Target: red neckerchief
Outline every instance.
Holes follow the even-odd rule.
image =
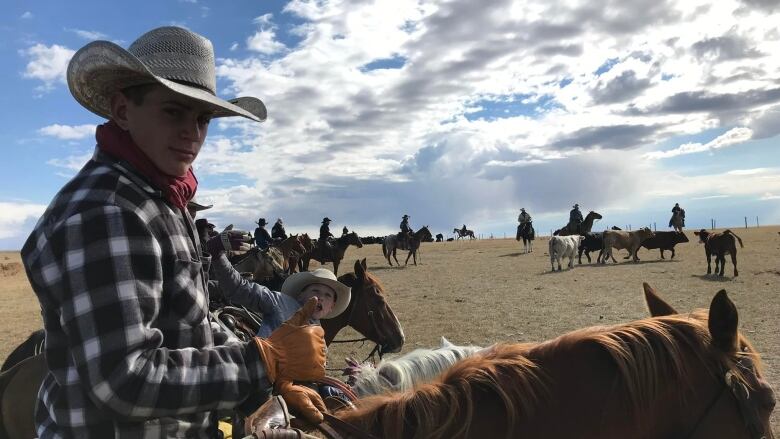
[[[121,128],[112,120],[97,127],[96,134],[97,145],[99,149],[117,159],[126,161],[158,188],[162,190],[167,200],[176,207],[184,209],[189,201],[194,197],[198,183],[191,168],[181,177],[168,175],[159,170],[135,143],[129,133]]]

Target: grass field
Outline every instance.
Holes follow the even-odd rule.
[[[647,316],[642,291],[642,281],[648,282],[671,304],[681,312],[708,307],[713,296],[719,289],[726,289],[739,310],[740,328],[762,354],[768,379],[776,391],[780,389],[780,263],[777,255],[780,248],[780,226],[733,230],[744,240],[745,248],[739,250],[740,277],[733,279],[731,262],[727,257],[726,278],[707,277],[703,247],[695,241],[692,231],[686,232],[691,242],[678,245],[675,261],[661,260],[658,251],[639,250],[641,262],[600,265],[583,265],[567,271],[551,273],[546,239],[537,240],[534,253],[525,255],[515,240],[489,240],[423,244],[419,266],[388,267],[382,256],[380,245],[368,245],[359,250],[351,246],[341,267],[343,272],[350,271],[357,258],[367,258],[369,268],[384,284],[390,304],[404,327],[406,342],[403,353],[418,347],[437,347],[440,335],[457,344],[487,345],[500,341],[542,341],[581,327],[627,322]],[[41,326],[37,301],[31,291],[17,253],[1,253],[0,258],[0,327],[0,360],[33,330]],[[330,366],[341,366],[346,354],[363,358],[370,351],[371,345],[335,345],[329,352]],[[780,433],[780,416],[773,414],[773,430]],[[346,329],[337,339],[356,335]]]

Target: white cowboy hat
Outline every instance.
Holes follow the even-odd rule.
[[[214,50],[209,40],[191,31],[179,27],[169,26],[153,29],[140,37],[126,50],[110,41],[94,41],[81,48],[71,59],[67,71],[67,82],[72,95],[85,108],[102,117],[111,119],[111,98],[116,92],[129,87],[150,84],[159,84],[174,92],[208,104],[214,112],[211,117],[240,116],[259,122],[264,121],[268,115],[262,100],[252,97],[240,97],[226,101],[216,96],[216,80]]]
[[[296,273],[288,277],[282,285],[281,292],[298,300],[300,294],[304,288],[311,284],[319,283],[327,286],[333,289],[336,293],[336,300],[333,308],[330,313],[321,319],[328,319],[336,317],[345,311],[351,299],[351,288],[338,281],[335,275],[330,270],[323,268],[319,268],[309,272],[302,272]]]

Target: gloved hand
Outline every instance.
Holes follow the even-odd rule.
[[[265,364],[268,378],[273,384],[276,392],[284,397],[286,402],[309,421],[319,423],[323,419],[320,411],[325,409],[324,403],[317,392],[302,386],[293,384],[293,381],[316,381],[325,376],[326,349],[323,329],[318,325],[308,324],[317,304],[317,298],[311,298],[295,314],[278,328],[266,339],[255,337],[254,341]]]
[[[251,237],[248,233],[240,230],[226,230],[210,238],[206,243],[206,249],[214,258],[224,251],[245,252],[250,249]]]
[[[327,411],[325,404],[318,392],[312,388],[302,385],[294,384],[289,381],[279,381],[275,387],[275,392],[283,397],[288,406],[294,409],[296,413],[302,416],[308,421],[314,424],[318,424],[323,422],[324,418],[322,413]]]

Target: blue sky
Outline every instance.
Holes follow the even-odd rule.
[[[687,209],[689,227],[704,227],[715,217],[720,225],[737,226],[758,216],[762,224],[780,224],[780,93],[775,76],[780,69],[780,9],[774,3],[751,0],[698,1],[655,0],[493,1],[488,4],[466,0],[271,1],[143,0],[127,4],[91,1],[69,2],[11,2],[0,19],[0,66],[3,159],[0,163],[0,249],[18,249],[55,193],[86,162],[94,147],[94,127],[102,121],[72,100],[63,76],[71,53],[93,39],[111,40],[125,47],[147,30],[164,25],[184,26],[212,40],[218,60],[218,87],[220,96],[252,95],[264,99],[270,119],[261,126],[233,119],[215,122],[194,169],[200,181],[198,200],[216,205],[207,215],[212,222],[251,229],[257,217],[284,218],[290,232],[315,232],[323,215],[366,236],[396,231],[402,213],[410,214],[413,227],[427,225],[444,234],[464,223],[482,235],[512,235],[520,206],[529,209],[540,232],[563,225],[573,202],[605,216],[599,227],[667,223],[670,208],[677,200]]]

